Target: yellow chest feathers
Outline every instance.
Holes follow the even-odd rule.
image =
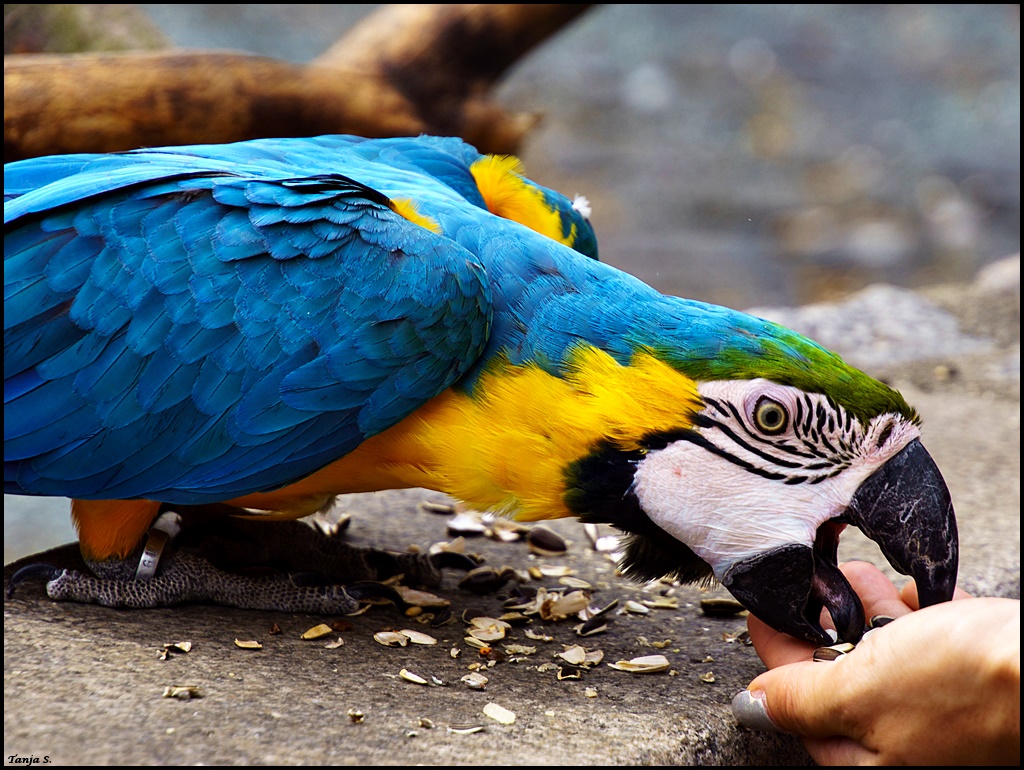
[[[648,353],[638,353],[626,367],[598,349],[581,347],[573,355],[570,370],[564,378],[549,374],[535,365],[514,366],[507,363],[490,368],[470,394],[448,389],[392,428],[371,438],[347,456],[301,482],[278,492],[246,497],[245,505],[269,508],[285,503],[284,494],[293,498],[292,504],[342,493],[409,487],[423,487],[441,491],[480,509],[510,513],[523,521],[571,515],[562,500],[567,488],[567,470],[604,440],[626,450],[637,449],[642,438],[650,433],[688,427],[699,404],[695,383]]]
[[[622,366],[604,352],[591,348],[580,348],[574,356],[568,377],[556,377],[533,365],[496,367],[483,376],[471,395],[448,390],[396,426],[368,441],[339,464],[359,464],[361,473],[372,472],[371,464],[406,486],[421,486],[442,491],[477,507],[513,513],[520,519],[553,518],[570,514],[562,500],[566,487],[566,472],[573,462],[588,454],[603,439],[625,449],[636,449],[644,434],[688,426],[698,402],[695,383],[645,352],[635,356],[628,366]]]

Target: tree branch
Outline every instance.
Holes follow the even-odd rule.
[[[510,114],[487,98],[488,91],[513,62],[591,6],[587,5],[466,5],[390,5],[367,18],[310,65],[298,65],[248,54],[185,51],[6,56],[4,66],[5,162],[31,156],[68,152],[108,152],[147,146],[224,142],[269,136],[351,133],[368,136],[415,135],[421,133],[459,135],[487,152],[512,153],[537,119],[534,115]]]

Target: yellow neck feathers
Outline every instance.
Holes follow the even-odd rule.
[[[576,237],[576,228],[573,224],[568,233],[564,233],[561,215],[546,204],[542,191],[524,182],[521,163],[516,157],[488,155],[471,165],[471,172],[489,211],[496,215],[519,223],[564,245],[572,246]]]
[[[645,434],[689,426],[699,402],[695,383],[648,353],[638,353],[626,367],[598,349],[582,347],[575,352],[567,377],[555,377],[534,365],[516,366],[505,363],[485,373],[471,394],[448,390],[384,433],[372,437],[348,456],[282,492],[317,495],[407,487],[424,487],[444,492],[477,508],[511,513],[523,521],[571,515],[562,500],[566,489],[566,470],[605,440],[625,449],[636,449]]]

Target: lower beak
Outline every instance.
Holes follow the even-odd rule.
[[[788,544],[737,562],[725,573],[722,583],[751,612],[776,630],[823,645],[833,642],[820,623],[821,609],[829,611],[841,641],[858,642],[864,631],[864,612],[861,602],[837,566],[838,535],[846,523],[857,526],[878,545],[894,569],[915,579],[922,607],[952,599],[958,568],[958,533],[950,495],[939,470],[919,440],[914,440],[861,484],[844,513],[821,526],[814,544]]]

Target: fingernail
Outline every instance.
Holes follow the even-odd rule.
[[[738,693],[732,700],[732,708],[735,718],[741,725],[754,730],[769,732],[783,732],[769,717],[766,706],[766,693],[762,690],[749,691],[745,690]]]

